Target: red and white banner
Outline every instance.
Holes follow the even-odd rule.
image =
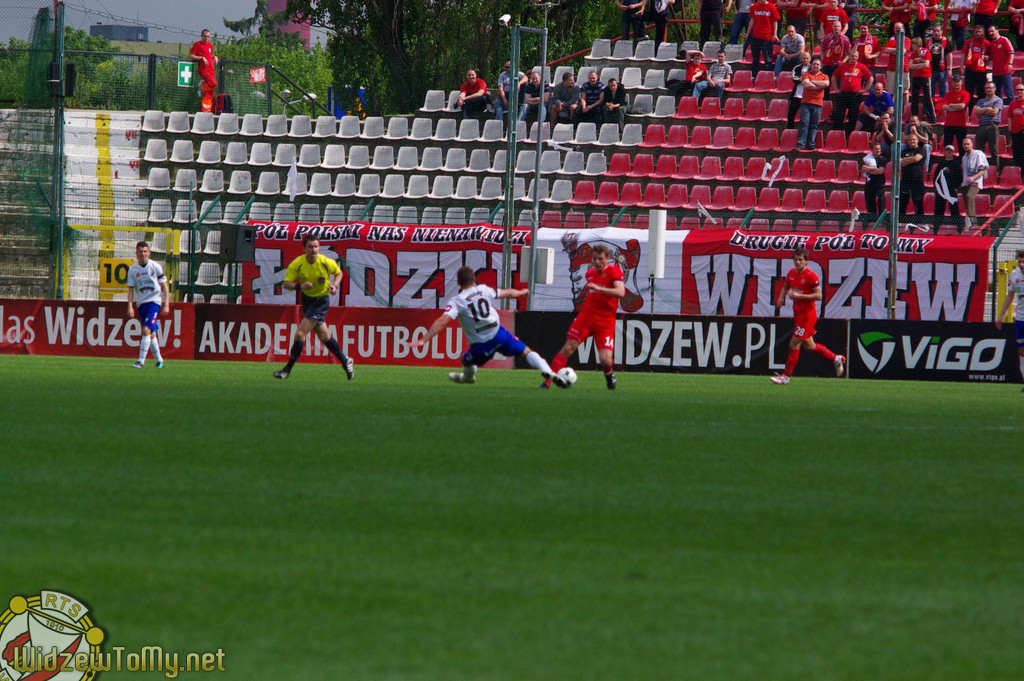
[[[889,262],[889,234],[869,232],[826,234],[746,232],[739,230],[705,230],[689,232],[684,244],[683,252],[680,312],[690,314],[738,316],[791,316],[791,300],[782,309],[775,306],[784,278],[792,266],[792,250],[801,244],[809,250],[809,266],[820,276],[825,300],[818,303],[821,317],[879,319],[888,318]],[[977,237],[901,235],[897,241],[896,314],[898,319],[943,321],[983,321],[985,297],[989,281],[989,255],[993,239]]]
[[[266,82],[266,67],[255,67],[250,69],[250,80],[251,84],[263,83]]]
[[[39,300],[0,300],[0,353],[91,356],[137,358],[142,329],[140,321],[127,317],[126,302],[112,302]],[[160,319],[159,341],[162,354],[167,359],[192,359],[194,342],[193,325],[193,305],[172,304],[169,315]]]

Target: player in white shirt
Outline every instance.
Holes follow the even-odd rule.
[[[150,259],[150,246],[144,241],[139,241],[136,247],[137,263],[132,264],[127,275],[127,284],[130,290],[128,305],[129,318],[137,316],[142,324],[142,338],[140,342],[138,360],[132,364],[132,368],[143,368],[148,352],[152,350],[158,368],[163,368],[164,364],[159,348],[157,332],[159,328],[158,315],[169,313],[169,288],[161,265]]]
[[[1007,294],[995,321],[996,329],[1002,329],[1002,320],[1008,311],[1011,304],[1016,301],[1015,327],[1016,337],[1016,344],[1018,349],[1020,370],[1024,379],[1024,248],[1016,252],[1018,267],[1011,272],[1008,278]]]
[[[561,387],[565,387],[564,381],[553,373],[547,362],[537,353],[529,349],[522,341],[502,327],[494,302],[498,298],[518,298],[529,294],[527,289],[494,289],[485,285],[477,284],[474,269],[462,266],[457,273],[457,279],[460,289],[459,293],[450,299],[442,315],[432,324],[425,337],[412,344],[420,349],[450,323],[457,318],[470,343],[470,349],[462,356],[463,372],[449,372],[448,378],[456,383],[474,383],[478,367],[484,365],[498,352],[508,357],[524,356],[528,364],[541,372],[545,379],[551,380]]]

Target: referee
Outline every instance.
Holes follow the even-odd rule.
[[[293,366],[301,354],[310,330],[314,330],[325,346],[341,362],[349,381],[354,377],[354,362],[343,353],[336,338],[332,337],[325,323],[326,314],[329,308],[329,295],[337,293],[343,276],[340,268],[334,260],[319,253],[319,242],[317,238],[308,235],[303,238],[304,254],[291,262],[287,268],[283,285],[286,290],[301,290],[303,319],[297,328],[290,352],[289,361],[283,369],[274,373],[274,378],[287,379]]]

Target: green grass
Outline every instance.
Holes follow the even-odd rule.
[[[621,374],[617,393],[608,393],[599,375],[584,372],[572,391],[538,391],[536,373],[482,370],[476,386],[450,385],[444,370],[360,366],[350,384],[337,366],[298,365],[289,381],[273,381],[265,364],[170,362],[165,370],[131,371],[126,360],[0,356],[1,601],[52,587],[84,598],[113,646],[160,645],[181,652],[225,649],[226,678],[477,681],[870,679],[971,680],[1020,679],[1024,668],[1023,397],[1016,386],[799,379],[782,388],[764,378]]]

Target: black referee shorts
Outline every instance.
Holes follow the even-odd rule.
[[[321,297],[309,297],[302,293],[302,307],[304,319],[305,318],[318,323],[324,323],[329,307],[329,296],[325,295]]]

